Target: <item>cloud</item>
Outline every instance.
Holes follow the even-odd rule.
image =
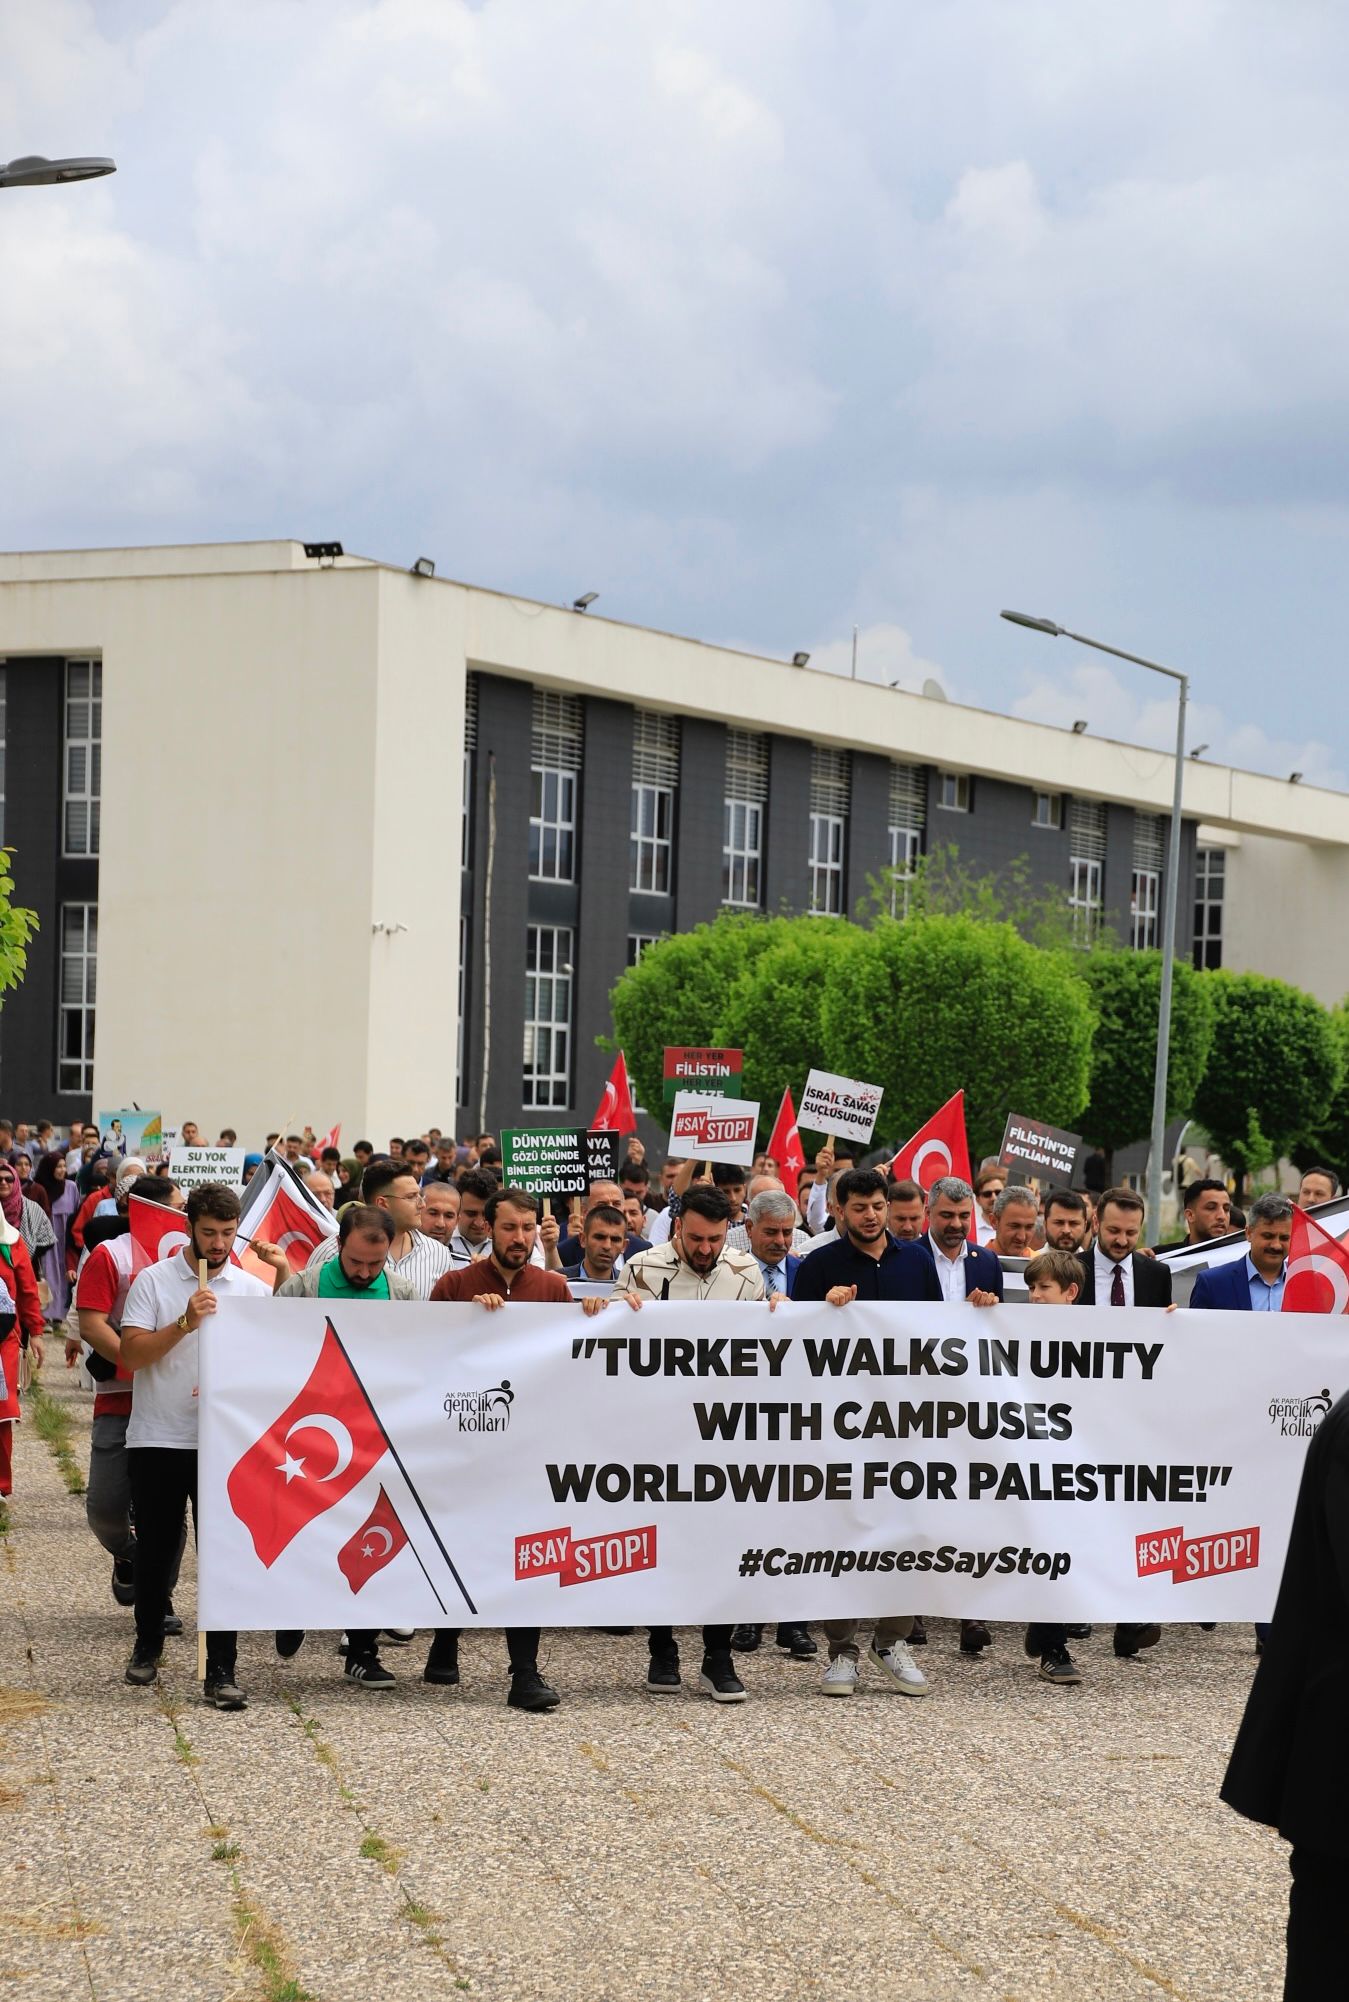
[[[950,697],[952,693],[944,667],[915,653],[912,638],[904,628],[892,623],[877,623],[858,630],[856,648],[857,679],[899,686],[912,692],[924,692],[924,682],[935,681]],[[823,643],[811,651],[811,667],[824,671],[849,676],[853,665],[853,642],[850,638]]]

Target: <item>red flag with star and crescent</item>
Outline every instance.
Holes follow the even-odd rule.
[[[962,1090],[953,1095],[899,1150],[891,1163],[890,1172],[893,1179],[914,1181],[926,1194],[935,1180],[950,1174],[970,1182],[970,1169]]]
[[[319,1356],[304,1387],[254,1444],[241,1456],[228,1477],[227,1489],[233,1510],[249,1532],[259,1559],[268,1568],[303,1528],[342,1499],[363,1480],[388,1448],[387,1438],[329,1320]]]
[[[767,1155],[777,1167],[778,1177],[786,1190],[794,1199],[798,1196],[800,1175],[806,1163],[790,1089],[785,1088],[775,1123],[768,1142]]]
[[[625,1057],[620,1050],[611,1072],[595,1114],[590,1124],[590,1130],[612,1132],[622,1135],[636,1133],[637,1125]]]
[[[1349,1313],[1349,1249],[1300,1208],[1295,1206],[1281,1311],[1338,1314]]]
[[[337,1561],[354,1595],[379,1571],[386,1567],[408,1543],[409,1539],[382,1484],[375,1504],[364,1524],[339,1551]]]

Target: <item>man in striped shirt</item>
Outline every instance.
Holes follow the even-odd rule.
[[[362,1202],[388,1212],[395,1233],[385,1269],[411,1283],[416,1299],[428,1300],[435,1282],[455,1264],[450,1249],[419,1230],[423,1200],[419,1177],[401,1163],[388,1159],[372,1161],[362,1176]],[[336,1237],[324,1240],[310,1256],[306,1269],[320,1266],[338,1254],[338,1241]]]

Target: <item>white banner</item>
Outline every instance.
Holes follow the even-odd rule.
[[[864,1143],[872,1139],[884,1088],[840,1075],[812,1069],[809,1073],[797,1117],[798,1127]]]
[[[578,1307],[519,1304],[492,1314],[472,1304],[226,1300],[201,1332],[200,1613],[206,1628],[634,1624],[822,1618],[909,1611],[990,1619],[1232,1621],[1271,1615],[1307,1438],[1349,1378],[1349,1346],[1339,1317],[975,1308],[942,1305],[672,1304],[584,1317]]]
[[[686,1159],[705,1159],[750,1167],[753,1163],[760,1103],[716,1095],[679,1092],[675,1098],[671,1117],[670,1152]]]
[[[241,1190],[245,1180],[245,1151],[240,1148],[222,1148],[173,1146],[169,1154],[170,1177],[184,1190],[209,1184],[220,1184]]]

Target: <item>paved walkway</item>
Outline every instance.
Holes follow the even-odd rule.
[[[1116,1664],[1105,1633],[1078,1647],[1085,1684],[1063,1692],[1038,1683],[1008,1626],[983,1658],[961,1659],[952,1622],[932,1622],[931,1698],[913,1703],[870,1682],[847,1703],[818,1695],[818,1669],[761,1652],[744,1667],[752,1701],[736,1708],[645,1695],[643,1640],[561,1632],[545,1637],[545,1667],[566,1701],[548,1718],[506,1711],[500,1636],[465,1636],[463,1688],[437,1692],[419,1683],[425,1644],[388,1652],[400,1687],[379,1697],[343,1685],[331,1636],[311,1637],[294,1663],[279,1663],[266,1636],[243,1637],[239,1673],[253,1700],[240,1717],[205,1711],[197,1700],[189,1577],[179,1596],[190,1634],[168,1645],[159,1694],[122,1684],[131,1618],[111,1602],[106,1561],[31,1424],[20,1427],[15,1499],[0,1550],[0,1995],[39,1998],[397,2002],[459,1996],[673,2002],[820,1994],[1079,2002],[1162,1996],[1233,2002],[1278,1997],[1286,1871],[1284,1845],[1220,1808],[1215,1792],[1253,1666],[1249,1630],[1174,1628],[1148,1657]],[[77,1456],[87,1456],[87,1400],[59,1380],[75,1420]]]

